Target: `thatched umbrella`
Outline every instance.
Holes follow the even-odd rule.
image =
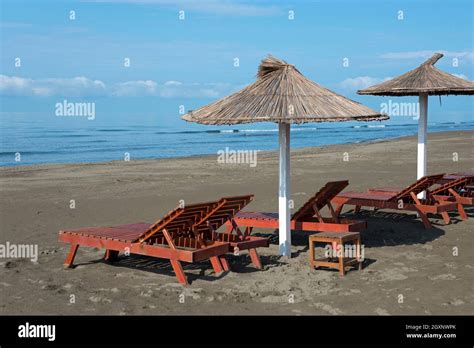
[[[437,69],[434,65],[444,55],[440,53],[435,53],[433,56],[417,68],[397,77],[377,85],[358,91],[358,94],[367,95],[396,96],[419,96],[420,114],[419,113],[418,139],[417,179],[426,175],[427,169],[427,148],[426,144],[427,136],[427,119],[428,95],[470,95],[474,94],[474,83],[470,81],[457,77]]]
[[[279,124],[279,242],[281,255],[291,256],[290,213],[288,202],[290,194],[290,124],[296,123],[357,120],[362,121],[381,120],[389,118],[369,108],[335,93],[311,81],[302,75],[294,66],[276,58],[269,56],[260,63],[257,75],[257,81],[232,95],[188,113],[182,117],[185,121],[195,122],[207,125],[227,125],[260,122],[275,122]]]

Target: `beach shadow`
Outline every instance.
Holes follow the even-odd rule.
[[[442,228],[445,228],[444,222],[440,219],[430,217],[430,221],[433,227],[430,229],[425,229],[423,223],[419,220],[415,214],[407,214],[395,213],[384,211],[369,211],[361,210],[358,214],[348,213],[344,214],[344,217],[367,221],[367,229],[361,232],[361,239],[365,247],[376,247],[423,244],[431,242],[446,234]],[[452,219],[451,223],[458,223],[458,219]]]
[[[377,262],[377,260],[375,259],[366,258],[362,261],[362,265],[363,269],[364,269]]]
[[[84,266],[102,263],[116,267],[122,267],[142,271],[171,276],[176,277],[169,260],[165,259],[156,258],[144,255],[132,254],[128,256],[121,254],[114,260],[107,261],[102,258],[84,262],[77,262],[70,268],[73,269],[79,266]],[[225,254],[230,266],[230,272],[239,273],[251,273],[264,271],[273,267],[277,267],[283,264],[280,260],[281,256],[277,255],[260,255],[260,260],[264,269],[257,269],[253,264],[247,251],[243,251],[240,255],[234,255],[230,253]],[[196,279],[202,279],[212,281],[221,279],[229,273],[229,271],[225,271],[219,274],[214,273],[210,261],[209,260],[198,262],[192,264],[181,262],[183,269],[186,274],[189,283]],[[205,275],[209,270],[213,273]]]
[[[103,258],[83,263],[75,264],[75,267],[82,265],[94,264],[99,263],[104,263],[110,266],[117,267],[121,267],[141,271],[170,276],[176,279],[173,269],[169,260],[156,258],[142,255],[132,254],[128,256],[120,255],[113,261],[105,261]],[[223,272],[219,274],[214,273],[211,275],[204,273],[208,270],[213,271],[209,261],[203,261],[190,264],[190,263],[181,262],[184,271],[190,284],[197,279],[211,281],[215,281],[221,279],[230,272]],[[199,272],[197,273],[189,273],[192,272]]]

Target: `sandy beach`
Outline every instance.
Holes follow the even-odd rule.
[[[75,269],[62,269],[68,246],[58,241],[58,230],[92,226],[106,226],[138,222],[153,222],[175,207],[180,199],[188,203],[212,200],[225,196],[253,193],[256,199],[245,209],[251,211],[277,211],[278,162],[276,151],[258,153],[258,164],[254,167],[244,164],[218,164],[217,156],[88,164],[4,167],[0,169],[1,243],[38,244],[39,254],[37,263],[24,259],[1,259],[0,313],[5,314],[278,314],[369,314],[472,314],[474,310],[474,220],[461,221],[457,214],[452,214],[452,224],[445,225],[440,217],[431,217],[434,228],[426,231],[414,214],[369,213],[363,211],[356,218],[368,220],[368,229],[362,233],[366,259],[363,271],[351,271],[341,278],[336,272],[309,269],[307,238],[309,233],[298,232],[293,235],[293,256],[290,260],[279,258],[274,242],[268,249],[259,249],[265,270],[254,269],[247,254],[229,257],[233,272],[215,275],[209,263],[186,265],[185,271],[192,283],[188,286],[179,285],[167,260],[122,256],[114,265],[102,261],[103,250],[79,247]],[[416,179],[416,138],[408,137],[374,143],[352,144],[294,150],[291,154],[291,177],[292,197],[297,208],[327,181],[349,179],[350,185],[346,190],[364,190],[370,187],[407,185]],[[429,134],[428,174],[473,170],[474,131]],[[467,208],[468,215],[473,216],[473,208]],[[71,200],[75,201],[75,209],[70,209]],[[270,235],[273,231],[255,230]],[[453,248],[457,248],[458,254],[453,256]]]

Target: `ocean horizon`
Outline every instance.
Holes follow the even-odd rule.
[[[64,125],[38,122],[30,122],[13,117],[2,122],[1,137],[0,166],[9,166],[68,163],[92,163],[128,159],[132,160],[145,159],[177,158],[216,154],[226,148],[234,150],[250,150],[269,151],[278,149],[278,128],[276,124],[266,123],[231,126],[191,126],[187,123],[174,125],[135,125],[126,123],[110,125],[106,124],[82,123],[73,127],[64,127]],[[387,122],[354,122],[336,123],[313,123],[291,126],[291,149],[392,139],[417,134],[418,123],[402,124],[391,124]],[[427,124],[430,132],[474,130],[474,122],[435,122]]]

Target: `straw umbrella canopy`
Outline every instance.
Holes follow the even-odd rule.
[[[297,124],[309,122],[327,122],[356,120],[361,121],[383,120],[389,118],[365,106],[335,93],[311,81],[301,74],[296,67],[272,56],[268,56],[259,66],[256,81],[243,89],[229,96],[193,111],[189,112],[181,117],[187,121],[208,125],[228,125],[258,122],[274,122],[279,123],[279,250],[281,255],[291,257],[290,212],[288,201],[290,194],[290,124]]]
[[[428,95],[470,95],[474,94],[474,82],[457,77],[437,69],[434,65],[444,55],[440,53],[435,53],[432,57],[416,68],[406,73],[387,81],[359,91],[358,94],[365,95],[396,96],[419,96],[420,112],[418,122],[418,143],[417,176],[418,179],[426,175],[427,169],[427,119]]]

